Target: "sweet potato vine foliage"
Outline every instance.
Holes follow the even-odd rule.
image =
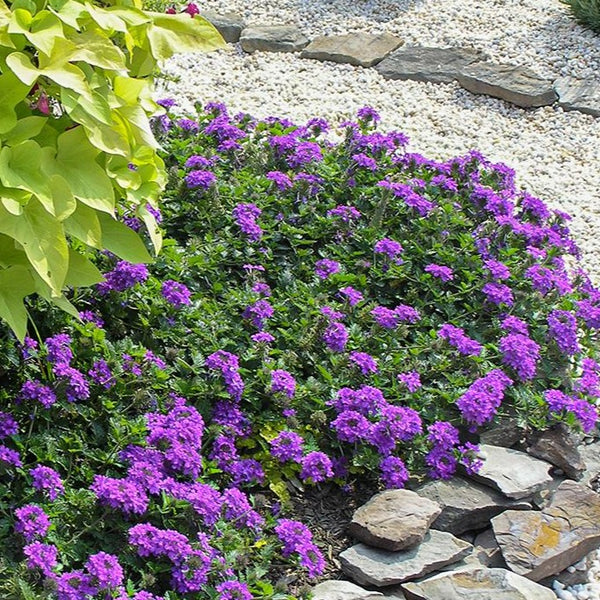
[[[302,127],[277,117],[258,121],[245,114],[231,115],[221,104],[211,104],[191,118],[178,115],[172,99],[158,102],[170,111],[153,122],[169,178],[161,213],[152,210],[164,233],[164,249],[152,266],[127,262],[107,251],[87,256],[105,277],[95,288],[68,298],[79,309],[79,320],[31,301],[29,309],[39,327],[18,344],[7,332],[3,339],[2,408],[0,415],[0,531],[3,538],[2,593],[6,598],[119,599],[283,598],[303,594],[302,578],[290,588],[288,574],[316,577],[327,568],[321,551],[307,528],[290,513],[290,494],[319,485],[403,487],[409,479],[444,478],[478,469],[477,433],[507,415],[525,428],[542,429],[560,421],[589,433],[596,427],[600,379],[598,356],[600,292],[576,264],[578,249],[568,233],[568,217],[514,186],[514,172],[473,152],[440,163],[409,151],[405,134],[377,132],[378,113],[367,106],[329,138],[327,121],[314,118]],[[149,239],[137,214],[122,214],[121,224]]]

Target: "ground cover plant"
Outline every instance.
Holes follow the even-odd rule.
[[[600,2],[597,0],[560,0],[569,7],[572,14],[576,20],[584,26],[600,34]]]
[[[159,101],[169,112],[154,122],[170,181],[162,203],[163,252],[151,266],[127,263],[108,251],[89,256],[106,277],[92,290],[77,290],[69,300],[80,310],[80,320],[33,302],[29,305],[33,325],[22,345],[4,331],[0,423],[0,533],[3,548],[0,591],[3,598],[236,599],[301,597],[307,590],[286,585],[286,575],[298,565],[310,580],[322,572],[326,561],[307,528],[290,511],[290,495],[331,482],[347,490],[362,482],[400,488],[413,479],[450,477],[458,470],[477,470],[477,432],[507,414],[528,428],[544,428],[560,421],[589,433],[595,430],[600,383],[598,356],[600,292],[577,266],[577,247],[569,235],[568,218],[515,186],[513,171],[474,152],[440,163],[409,151],[404,134],[377,132],[378,113],[365,106],[354,121],[342,124],[337,143],[327,138],[328,122],[317,118],[300,127],[284,119],[257,120],[214,103],[184,118],[171,100]],[[121,221],[152,243],[137,215],[124,212]]]

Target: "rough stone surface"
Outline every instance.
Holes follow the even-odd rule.
[[[411,80],[435,83],[448,83],[456,79],[459,73],[469,65],[487,59],[486,53],[469,48],[442,48],[414,46],[410,47],[404,47],[394,51],[375,68],[384,78],[398,80]]]
[[[556,600],[555,594],[550,590],[521,576],[504,569],[472,568],[474,569],[439,574],[418,582],[403,583],[402,588],[408,600]]]
[[[579,451],[584,463],[586,467],[582,477],[581,482],[597,490],[598,484],[598,479],[600,475],[600,441],[596,441],[592,443],[580,446]]]
[[[251,26],[244,29],[241,34],[240,39],[241,47],[245,52],[252,53],[256,51],[275,52],[298,52],[308,45],[310,41],[297,27],[285,25],[271,25],[269,26]]]
[[[460,85],[469,91],[476,94],[484,94],[502,99],[524,108],[545,106],[553,104],[558,98],[551,81],[543,78],[530,69],[507,64],[479,63],[468,66],[457,78]]]
[[[600,545],[600,496],[579,483],[567,480],[559,486],[549,506],[541,511],[507,511],[491,520],[494,533],[508,566],[515,572],[535,581],[554,575],[580,560]]]
[[[549,474],[550,464],[530,456],[525,453],[515,450],[482,444],[480,454],[483,464],[479,472],[470,477],[496,489],[509,498],[518,499],[526,498],[552,484],[552,478]]]
[[[347,63],[355,66],[370,67],[375,65],[385,58],[388,54],[399,47],[403,42],[401,38],[388,34],[380,34],[376,35],[363,33],[353,33],[353,34],[334,36],[322,36],[315,39],[302,51],[301,57],[324,61],[330,61],[338,63]]]
[[[577,480],[581,478],[585,470],[585,465],[577,448],[577,441],[564,424],[561,424],[551,429],[541,432],[536,432],[530,436],[528,440],[529,445],[527,452],[533,456],[549,462],[562,470],[566,476]]]
[[[354,514],[348,530],[351,535],[363,543],[390,551],[395,551],[411,547],[422,541],[431,524],[441,512],[441,507],[437,502],[420,496],[416,493],[408,490],[397,489],[385,491],[376,495],[364,505],[357,510]]]
[[[581,585],[587,583],[590,579],[590,571],[595,568],[594,564],[597,560],[597,551],[593,551],[582,559],[559,573],[559,574],[539,581],[539,583],[548,587],[552,586],[554,581],[558,581],[565,586]]]
[[[201,11],[200,15],[214,25],[227,43],[235,43],[239,41],[242,31],[246,26],[242,17],[234,13],[229,13],[219,14],[209,11]]]
[[[360,585],[372,585],[376,587],[385,587],[420,577],[444,566],[458,561],[471,552],[472,546],[448,533],[430,530],[421,544],[414,548],[397,552],[391,552],[372,548],[363,544],[358,544],[342,552],[339,557],[343,571]]]
[[[340,580],[328,580],[320,583],[315,586],[312,591],[312,600],[383,600],[384,595],[380,592],[366,590],[351,582]]]
[[[480,431],[478,443],[483,444],[506,447],[512,447],[521,441],[525,438],[525,429],[521,426],[515,417],[499,417],[489,429]]]
[[[436,502],[441,506],[441,513],[433,523],[432,528],[458,535],[469,530],[480,529],[489,525],[490,519],[507,509],[522,510],[528,510],[532,508],[528,502],[511,500],[489,487],[459,477],[446,481],[439,480],[430,482],[416,490],[419,495]]]
[[[482,565],[491,568],[506,568],[506,564],[501,552],[500,548],[494,535],[493,529],[489,528],[475,537],[474,544],[474,548],[472,554],[474,556],[480,561]]]
[[[554,87],[558,95],[558,104],[565,110],[574,110],[591,115],[596,117],[600,117],[600,84],[592,80],[580,80],[569,77],[564,77],[557,79],[554,83]]]

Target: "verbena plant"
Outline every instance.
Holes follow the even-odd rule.
[[[569,7],[574,17],[584,26],[589,28],[597,33],[600,33],[600,2],[597,0],[560,0]]]
[[[163,250],[150,269],[101,252],[94,261],[106,280],[71,299],[81,311],[82,322],[36,304],[30,307],[39,330],[20,345],[4,337],[0,462],[0,531],[5,540],[2,597],[79,598],[271,598],[302,593],[301,588],[280,583],[297,561],[311,577],[324,570],[323,558],[307,530],[287,511],[290,492],[331,482],[351,487],[358,482],[390,487],[477,469],[477,433],[507,415],[526,428],[544,428],[561,421],[590,433],[595,432],[600,384],[598,340],[600,293],[581,270],[566,268],[578,255],[564,216],[514,185],[514,173],[504,165],[491,163],[475,151],[441,163],[408,151],[404,134],[376,132],[377,112],[362,108],[356,121],[343,124],[340,143],[327,141],[328,122],[315,118],[301,128],[284,119],[256,120],[214,104],[190,119],[164,115],[154,122],[169,176],[161,224],[165,233]],[[141,220],[130,214],[122,223],[140,231]]]
[[[183,15],[166,15],[141,11],[141,4],[118,2],[105,7],[73,0],[0,0],[0,315],[22,339],[25,333],[27,315],[22,299],[34,291],[76,315],[76,311],[62,293],[65,286],[84,286],[98,282],[102,276],[85,255],[85,248],[105,248],[132,262],[148,262],[151,256],[136,234],[122,225],[116,217],[128,209],[143,218],[157,250],[160,246],[160,236],[152,212],[165,180],[163,164],[147,118],[158,109],[151,98],[152,78],[158,62],[180,51],[213,49],[224,43],[216,30],[204,20]]]

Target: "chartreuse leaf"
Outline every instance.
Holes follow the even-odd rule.
[[[122,259],[132,263],[147,263],[153,261],[140,237],[128,227],[122,223],[103,213],[98,213],[98,216],[102,230],[102,243],[104,247],[114,253]]]
[[[18,216],[22,214],[24,205],[28,202],[32,195],[30,192],[14,188],[7,188],[1,185],[0,186],[0,200],[4,206],[10,213]]]
[[[42,130],[48,119],[47,117],[35,116],[30,116],[18,120],[17,124],[11,129],[1,136],[5,145],[14,146],[36,137]]]
[[[84,287],[93,285],[103,280],[103,275],[93,263],[87,258],[73,249],[69,249],[69,266],[65,281],[65,285],[76,287]]]
[[[26,334],[27,318],[27,313],[23,303],[23,298],[31,293],[35,290],[34,282],[30,272],[24,266],[13,266],[0,271],[0,318],[4,319],[15,333],[19,340],[22,342]]]
[[[90,32],[85,33],[72,37],[71,41],[75,43],[76,47],[71,54],[69,61],[81,61],[105,69],[119,72],[125,68],[126,58],[122,51],[107,38]]]
[[[176,53],[199,51],[211,51],[224,47],[225,43],[222,37],[213,25],[206,20],[196,15],[193,19],[187,14],[167,15],[159,13],[148,13],[152,18],[152,24],[148,27],[147,36],[153,57],[157,60],[164,60]]]
[[[82,127],[76,127],[61,134],[58,138],[58,149],[56,157],[56,173],[61,175],[68,183],[75,198],[95,209],[112,214],[114,210],[114,193],[111,180],[105,170],[95,161],[100,151],[89,142]]]
[[[49,185],[53,196],[54,214],[58,220],[62,221],[65,219],[75,211],[77,204],[70,187],[65,179],[59,175],[53,175],[49,180]]]
[[[140,205],[138,212],[139,216],[142,218],[152,242],[156,254],[158,254],[162,247],[162,235],[154,216],[144,205]]]
[[[62,224],[45,210],[39,201],[33,197],[24,208],[22,215],[16,216],[7,211],[4,206],[0,206],[0,232],[13,238],[21,245],[34,269],[50,288],[54,294],[59,295],[63,286],[68,267],[68,248]]]
[[[21,8],[13,11],[12,18],[7,31],[12,34],[18,33],[24,35],[31,44],[38,50],[48,55],[52,50],[56,39],[64,36],[63,26],[60,20],[49,11],[44,11],[40,12],[33,17],[29,11]]]
[[[89,246],[100,249],[102,246],[102,231],[98,217],[98,213],[93,209],[79,202],[75,210],[63,223],[66,232]]]
[[[17,123],[17,116],[15,111],[15,107],[26,98],[29,92],[30,86],[23,83],[16,75],[11,72],[5,72],[0,77],[0,135],[13,129]]]

